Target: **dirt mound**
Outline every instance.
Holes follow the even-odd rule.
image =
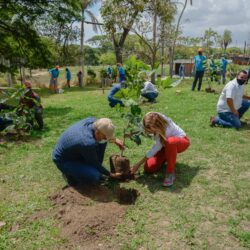
[[[113,247],[108,243],[106,238],[113,236],[115,227],[121,222],[126,210],[128,204],[133,204],[138,196],[138,192],[136,190],[117,187],[111,189],[104,186],[99,186],[95,187],[83,187],[76,189],[68,186],[50,197],[53,203],[53,208],[48,212],[55,217],[58,222],[58,226],[61,232],[62,237],[68,241],[62,248],[73,249],[79,247],[82,249],[113,249]]]

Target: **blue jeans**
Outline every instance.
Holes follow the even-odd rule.
[[[119,105],[124,106],[123,102],[119,99],[109,96],[108,99],[110,107],[114,107],[118,104],[121,104]]]
[[[108,172],[104,167],[100,167],[92,166],[88,164],[83,161],[79,160],[75,159],[77,160],[70,160],[54,162],[59,170],[68,177],[73,178],[77,183],[90,184],[95,185],[96,183],[97,185],[100,180],[103,173],[103,169],[107,172]],[[102,163],[104,158],[104,155],[107,143],[103,144],[99,144],[98,157],[99,162]]]
[[[158,93],[156,92],[151,92],[147,93],[144,93],[140,95],[148,99],[149,102],[154,102],[158,95]]]
[[[232,113],[233,112],[228,112],[218,113],[218,115],[215,120],[215,123],[218,125],[223,125],[221,126],[226,127],[230,128],[232,127],[236,128],[240,128],[241,126],[240,118],[242,117],[245,112],[249,109],[250,105],[250,101],[248,100],[243,99],[241,108],[238,109],[239,115],[239,117]]]

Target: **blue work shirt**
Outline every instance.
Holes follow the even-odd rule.
[[[55,68],[48,71],[50,72],[52,77],[55,78],[57,78],[59,75],[59,70]]]
[[[71,80],[71,73],[68,69],[68,71],[66,71],[66,78],[67,80]]]
[[[195,70],[198,71],[204,71],[205,69],[203,63],[206,59],[206,56],[201,55],[197,55],[194,57],[195,63]]]
[[[100,147],[104,147],[94,138],[94,132],[93,123],[98,119],[91,117],[82,120],[74,124],[65,131],[61,136],[55,146],[52,156],[53,161],[57,164],[61,164],[68,161],[78,161],[82,162],[87,165],[95,167],[98,171],[105,175],[109,175],[109,171],[102,166],[103,155],[99,155]]]
[[[227,65],[228,65],[228,61],[224,58],[222,58],[221,61],[221,69],[222,71],[226,71]]]

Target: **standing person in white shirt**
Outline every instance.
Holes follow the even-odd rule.
[[[167,162],[166,172],[166,176],[162,185],[167,187],[172,186],[175,180],[175,168],[177,153],[180,153],[186,150],[189,146],[190,142],[184,131],[171,120],[171,119],[160,113],[154,112],[150,112],[145,115],[143,119],[143,123],[144,129],[146,133],[153,136],[156,142],[148,153],[137,163],[132,167],[132,173],[136,173],[142,164],[144,164],[144,171],[147,173],[152,173],[157,171],[161,168],[162,164]]]
[[[226,127],[233,127],[237,129],[241,128],[241,123],[240,119],[243,115],[250,107],[250,96],[244,95],[244,86],[247,82],[248,78],[248,74],[244,69],[237,74],[236,78],[226,84],[219,98],[217,105],[217,109],[218,117],[210,117],[210,126],[215,127],[213,126],[220,125]]]
[[[156,100],[154,99],[156,99],[158,95],[158,91],[155,85],[149,81],[147,81],[144,83],[144,87],[145,88],[141,89],[141,96],[146,98],[149,102],[156,102]]]

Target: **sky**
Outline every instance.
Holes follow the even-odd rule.
[[[232,34],[233,43],[230,45],[243,48],[245,40],[250,48],[250,0],[192,0],[193,4],[191,7],[189,2],[183,16],[181,24],[182,30],[184,36],[200,37],[203,36],[205,30],[211,28],[217,32],[222,35],[225,29],[231,30]],[[94,6],[91,10],[98,18],[99,22],[101,19],[99,10],[101,5],[100,3]],[[95,35],[90,25],[86,25],[86,40]]]

